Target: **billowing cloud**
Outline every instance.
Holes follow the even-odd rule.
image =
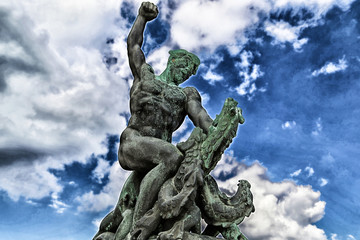
[[[109,161],[104,160],[106,159],[98,158],[97,165],[95,169],[94,169],[92,173],[92,177],[96,182],[101,183],[106,174],[108,174],[110,171],[110,166]]]
[[[171,34],[171,40],[173,41],[182,48],[192,51],[197,51],[200,47],[204,47],[214,51],[218,45],[234,45],[239,41],[245,40],[245,30],[249,27],[258,22],[259,18],[257,14],[259,10],[269,9],[270,7],[268,3],[264,2],[255,8],[251,8],[252,2],[236,1],[210,1],[206,2],[198,1],[177,1],[178,7],[170,16]]]
[[[252,187],[251,189],[254,196],[254,203],[256,211],[240,225],[241,230],[247,235],[249,239],[268,239],[272,240],[289,239],[319,239],[323,240],[327,239],[324,231],[313,225],[324,216],[325,211],[325,202],[320,200],[320,192],[315,191],[309,186],[296,185],[295,183],[290,181],[274,182],[270,181],[267,176],[267,169],[258,162],[256,162],[250,166],[243,164],[239,164],[234,157],[227,155],[219,162],[218,166],[214,169],[213,174],[216,178],[226,179],[226,176],[232,176],[224,181],[217,180],[220,188],[227,189],[232,193],[236,192],[238,179],[246,179],[251,183]]]
[[[254,57],[251,51],[243,51],[240,56],[241,60],[241,61],[236,64],[236,67],[240,70],[239,75],[242,81],[242,83],[237,87],[236,88],[237,93],[242,96],[247,96],[250,101],[254,95],[255,95],[257,91],[263,92],[267,89],[263,88],[258,89],[255,82],[259,77],[263,76],[264,73],[260,70],[260,66],[257,64],[252,64],[253,59]]]
[[[250,239],[269,239],[273,240],[288,239],[303,239],[308,238],[326,240],[325,232],[314,225],[312,225],[324,216],[325,202],[320,201],[320,192],[313,191],[310,186],[302,186],[290,181],[277,182],[271,182],[267,176],[267,169],[258,162],[256,162],[250,166],[243,164],[239,164],[232,155],[224,155],[222,159],[212,173],[217,180],[219,187],[227,192],[236,193],[238,180],[245,179],[251,183],[256,211],[239,226]],[[78,211],[91,211],[98,212],[108,209],[116,204],[118,195],[122,185],[129,175],[129,172],[122,170],[115,161],[111,168],[108,183],[99,194],[95,194],[91,191],[81,196],[76,199],[79,204]],[[98,220],[93,224],[99,224]]]
[[[217,74],[211,71],[213,70],[209,69],[203,77],[204,79],[209,81],[210,84],[214,85],[216,81],[217,82],[220,81],[224,79],[223,76]]]
[[[247,42],[246,31],[259,24],[262,19],[257,16],[263,15],[268,16],[272,13],[276,13],[288,10],[292,10],[294,15],[299,14],[305,9],[314,15],[313,17],[299,23],[299,26],[291,27],[286,23],[268,23],[268,28],[274,28],[266,30],[279,42],[290,42],[294,44],[295,49],[299,49],[302,45],[306,43],[306,39],[298,39],[302,29],[309,25],[313,26],[319,24],[319,21],[332,7],[337,6],[344,10],[348,9],[350,5],[354,0],[331,0],[321,1],[313,0],[309,1],[305,0],[290,1],[292,0],[276,1],[268,1],[264,0],[248,1],[227,0],[211,1],[187,1],[171,1],[167,1],[162,7],[165,12],[164,17],[169,19],[171,27],[171,40],[180,47],[190,50],[196,50],[204,47],[212,50],[221,45],[229,46],[230,52],[234,52],[232,46]],[[178,7],[174,8],[165,9],[169,5]]]
[[[22,196],[29,199],[40,199],[48,196],[52,193],[58,193],[62,191],[63,187],[55,176],[47,171],[51,167],[60,167],[49,163],[54,163],[54,159],[48,159],[50,160],[41,162],[37,161],[30,163],[28,163],[25,161],[16,162],[11,165],[3,166],[0,169],[0,188],[8,193],[9,197],[16,202]]]
[[[301,26],[292,26],[288,23],[283,21],[275,22],[268,21],[266,22],[265,23],[265,31],[266,31],[268,35],[272,36],[274,39],[273,44],[280,44],[280,45],[288,42],[292,44],[295,50],[299,51],[303,45],[307,43],[308,39],[306,38],[299,39],[299,37],[300,33],[303,28],[307,27],[307,23]]]
[[[126,59],[126,50],[116,52],[120,60],[116,71],[110,71],[103,62],[102,44],[106,49],[104,35],[111,36],[122,35],[127,29],[122,26],[116,27],[114,21],[118,16],[119,1],[110,1],[100,5],[96,2],[86,3],[86,11],[84,11],[84,2],[72,2],[71,8],[66,1],[45,5],[40,1],[30,2],[2,2],[0,6],[1,15],[0,19],[1,33],[0,37],[1,87],[2,100],[0,104],[0,157],[5,160],[0,162],[0,189],[5,190],[14,201],[21,197],[38,199],[63,190],[55,176],[47,170],[51,168],[62,169],[64,165],[76,160],[84,162],[92,153],[100,154],[106,151],[106,147],[102,143],[107,133],[118,134],[125,127],[126,121],[119,113],[128,111],[128,92],[129,86],[126,80],[130,73]]]
[[[322,67],[318,70],[316,70],[312,72],[312,76],[318,76],[322,74],[325,75],[331,74],[336,72],[343,71],[346,69],[347,69],[348,65],[346,60],[344,56],[342,59],[339,59],[338,63],[329,62],[327,63]]]
[[[59,1],[47,4],[40,0],[30,1],[0,1],[0,26],[2,30],[0,37],[0,91],[2,95],[0,119],[0,155],[5,159],[0,162],[0,189],[6,191],[14,201],[22,197],[29,199],[38,199],[60,193],[63,187],[49,169],[60,169],[76,160],[85,162],[92,153],[101,154],[108,149],[101,143],[108,133],[118,134],[125,128],[126,120],[118,114],[128,112],[128,95],[131,76],[128,64],[125,40],[129,30],[128,22],[119,20],[119,9],[123,1],[112,0],[104,2],[92,1]],[[305,1],[239,1],[235,0],[203,1],[170,1],[162,2],[161,9],[163,18],[169,21],[170,29],[169,41],[161,47],[150,53],[148,60],[156,69],[163,69],[168,57],[167,51],[175,46],[198,52],[202,49],[214,50],[220,46],[226,46],[232,55],[239,55],[242,60],[244,54],[254,54],[241,49],[249,39],[246,33],[260,23],[260,15],[268,18],[270,13],[291,9],[295,12],[305,9],[314,14],[314,23],[336,4],[346,10],[353,1],[349,0]],[[257,88],[255,81],[262,75],[261,66],[249,62],[250,57],[240,63],[239,75],[243,80],[236,90],[241,95],[247,95],[250,99],[256,91],[266,91]],[[111,203],[110,192],[120,190],[116,186],[102,189],[106,201],[97,207],[91,203],[92,199],[98,198],[92,193],[80,198],[89,209],[102,209]],[[103,163],[94,172],[95,179],[100,180],[104,171],[117,171],[122,176],[126,176],[112,164],[110,170]],[[305,43],[298,35],[302,32],[290,27],[294,36],[284,40],[300,46]],[[118,60],[109,69],[103,61],[104,55],[108,52]],[[133,3],[135,15],[142,0],[138,0]],[[220,78],[218,74],[209,69],[212,79]],[[105,45],[106,38],[112,38],[114,43],[109,45]],[[274,38],[280,38],[281,34],[277,34]]]
[[[76,200],[78,203],[78,210],[81,211],[98,212],[106,210],[110,207],[114,207],[117,202],[119,194],[124,183],[127,178],[131,172],[123,170],[117,161],[112,164],[111,168],[103,173],[104,175],[109,173],[109,181],[100,192],[96,194],[92,191],[86,193],[76,198]]]

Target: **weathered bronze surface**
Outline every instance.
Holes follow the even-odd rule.
[[[182,49],[170,51],[167,67],[162,74],[156,76],[151,66],[145,62],[145,57],[141,49],[143,42],[143,35],[146,23],[157,17],[158,13],[157,6],[149,2],[143,2],[127,39],[129,61],[134,80],[130,93],[130,107],[131,117],[128,125],[121,135],[118,155],[119,163],[123,168],[132,172],[123,187],[116,207],[102,221],[98,232],[93,239],[97,240],[104,239],[114,240],[133,239],[143,240],[150,239],[215,239],[220,232],[225,239],[246,239],[237,225],[254,211],[250,184],[245,180],[239,180],[237,193],[230,197],[220,191],[214,178],[209,175],[236,134],[239,123],[244,123],[241,109],[237,107],[237,102],[230,98],[226,99],[222,110],[215,120],[211,119],[202,105],[200,95],[194,87],[181,88],[179,85],[195,74],[200,63],[198,57]],[[196,127],[187,141],[175,145],[171,144],[172,134],[183,122],[187,115]],[[204,219],[207,225],[202,232],[200,219]]]

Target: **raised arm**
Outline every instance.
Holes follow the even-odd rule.
[[[204,130],[205,133],[207,133],[213,121],[210,117],[207,112],[203,107],[201,103],[201,98],[199,93],[195,88],[191,87],[186,87],[184,90],[187,96],[186,110],[188,115],[190,119],[196,127],[199,127]]]
[[[140,7],[138,15],[136,19],[128,36],[127,43],[128,54],[130,67],[134,78],[138,78],[140,75],[140,70],[141,66],[145,63],[145,58],[144,54],[141,49],[143,42],[143,35],[146,23],[156,18],[158,14],[158,9],[156,5],[152,3],[148,2],[143,2]]]

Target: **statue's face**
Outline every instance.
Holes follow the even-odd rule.
[[[169,59],[168,65],[170,72],[171,81],[175,84],[178,85],[182,83],[188,79],[193,73],[194,75],[194,70],[196,67],[189,56],[183,55],[185,56],[177,57],[173,57]]]

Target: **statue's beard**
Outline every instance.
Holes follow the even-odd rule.
[[[187,69],[183,69],[174,67],[171,70],[171,77],[173,82],[177,85],[181,84],[182,83],[187,80],[190,76],[190,75]]]

